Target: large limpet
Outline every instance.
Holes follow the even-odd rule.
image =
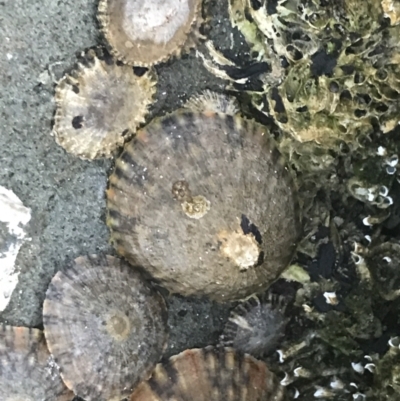
[[[58,272],[52,280],[46,295],[43,320],[48,346],[58,365],[65,384],[76,394],[88,401],[118,401],[130,394],[133,388],[139,381],[148,377],[161,356],[166,344],[167,334],[167,317],[166,308],[163,298],[150,287],[133,268],[111,256],[78,257],[70,269]]]
[[[53,131],[57,143],[67,151],[83,159],[92,159],[100,157],[110,157],[114,151],[132,136],[139,124],[143,123],[156,90],[155,86],[156,82],[155,73],[150,70],[125,66],[113,59],[104,49],[90,49],[83,54],[75,69],[64,77],[56,87],[55,96],[57,106]]]
[[[155,369],[151,378],[146,382],[142,382],[135,390],[131,396],[130,401],[167,401],[171,400],[180,401],[219,401],[223,400],[236,401],[278,401],[287,400],[284,387],[280,385],[279,381],[263,362],[257,360],[249,355],[240,353],[231,348],[214,348],[210,346],[203,349],[189,349],[171,358],[164,364],[158,364]]]
[[[109,180],[107,225],[111,228],[112,241],[117,251],[131,262],[142,266],[169,291],[186,295],[207,295],[219,302],[243,298],[269,286],[290,262],[301,231],[299,210],[295,187],[291,174],[265,127],[240,117],[208,112],[204,113],[181,110],[155,120],[137,133],[116,162],[115,169]]]
[[[8,326],[4,324],[0,326],[0,400],[5,401],[71,401],[74,396],[72,392],[67,389],[60,377],[58,369],[47,348],[44,336],[42,331],[30,328]]]
[[[179,55],[181,51],[194,46],[195,40],[199,35],[199,28],[203,22],[202,15],[202,0],[101,0],[99,4],[98,17],[104,35],[114,55],[127,64],[145,66],[153,65],[165,60],[174,55]]]

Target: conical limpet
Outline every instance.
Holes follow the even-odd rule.
[[[82,56],[75,70],[65,76],[56,87],[55,97],[57,106],[53,131],[57,143],[68,152],[76,155],[83,159],[92,159],[100,157],[110,157],[112,152],[132,136],[139,124],[143,123],[156,90],[156,77],[154,72],[141,68],[132,68],[115,61],[107,52],[100,48],[87,50]]]
[[[98,17],[104,35],[114,55],[119,59],[128,64],[140,66],[149,66],[166,60],[171,56],[178,55],[184,50],[194,46],[197,37],[201,36],[199,30],[203,22],[202,13],[202,0],[101,0],[99,4]]]
[[[30,328],[9,326],[2,324],[0,328],[0,397],[1,401],[71,401],[74,396],[72,392],[68,390],[62,381],[57,367],[47,348],[44,336],[42,331]]]
[[[93,256],[77,258],[72,268],[57,273],[49,286],[44,303],[43,321],[48,346],[58,365],[64,382],[76,394],[88,401],[118,401],[129,395],[136,384],[149,376],[161,356],[166,344],[167,334],[167,315],[165,303],[162,297],[149,286],[133,268],[111,256]]]
[[[268,368],[265,363],[257,360],[249,355],[241,353],[231,348],[215,348],[210,346],[202,349],[190,349],[172,357],[166,363],[157,365],[151,378],[137,387],[131,396],[130,401],[166,401],[170,400],[181,401],[219,401],[223,400],[236,401],[280,401],[287,400],[285,389],[279,384],[279,380]]]
[[[223,345],[229,346],[257,357],[269,354],[275,350],[285,333],[285,328],[289,320],[284,314],[286,307],[286,303],[283,297],[268,292],[260,296],[253,296],[233,309],[226,325],[220,339]]]
[[[295,185],[290,172],[265,127],[240,117],[209,112],[203,113],[180,110],[152,122],[137,133],[116,162],[115,170],[109,179],[107,223],[111,230],[112,241],[117,251],[131,262],[142,266],[169,291],[186,295],[206,295],[218,301],[225,301],[244,298],[269,286],[290,262],[301,232],[300,213]]]

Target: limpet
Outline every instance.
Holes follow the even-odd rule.
[[[167,60],[170,56],[178,55],[189,48],[194,46],[197,37],[201,36],[199,30],[203,22],[202,13],[202,6],[203,0],[101,0],[98,9],[98,18],[103,33],[112,53],[125,63],[138,66],[149,66]]]
[[[278,295],[268,292],[260,296],[253,296],[233,309],[226,325],[220,339],[225,346],[229,346],[257,357],[269,354],[276,350],[285,333],[285,328],[289,320],[285,315],[286,303],[283,297]]]
[[[74,70],[63,78],[56,87],[55,98],[57,105],[53,130],[56,142],[68,152],[85,159],[93,159],[101,157],[110,157],[114,151],[132,136],[139,124],[143,123],[156,90],[156,77],[154,71],[141,68],[134,68],[123,65],[115,60],[102,48],[88,50],[82,54],[79,62]]]
[[[178,110],[172,114],[156,119],[139,131],[133,140],[126,145],[109,180],[107,223],[111,231],[111,240],[118,253],[134,264],[142,266],[162,285],[171,292],[186,295],[206,295],[217,301],[242,299],[269,286],[290,262],[301,232],[300,215],[295,182],[266,127],[244,118],[208,111],[204,113],[185,110]]]
[[[181,401],[189,400],[194,401],[218,401],[222,400],[239,401],[278,401],[287,400],[284,387],[279,384],[279,380],[268,368],[265,363],[257,360],[249,355],[241,353],[231,348],[215,348],[210,346],[202,349],[189,349],[170,358],[166,363],[157,365],[151,378],[137,387],[131,396],[130,401],[166,401],[170,400]]]
[[[62,381],[57,367],[47,348],[43,332],[37,329],[21,327],[15,327],[2,324],[0,328],[0,400],[5,401],[71,401],[74,396],[72,392],[68,390]]]
[[[166,345],[167,333],[167,315],[165,303],[162,297],[145,282],[137,271],[116,258],[109,256],[78,257],[72,267],[55,275],[47,291],[44,303],[43,321],[49,349],[60,369],[62,378],[67,386],[76,394],[88,401],[118,401],[130,394],[134,386],[140,381],[147,378],[160,358]]]

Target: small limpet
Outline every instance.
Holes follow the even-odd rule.
[[[171,400],[180,401],[218,401],[222,400],[239,401],[280,401],[287,400],[285,389],[280,384],[278,379],[268,368],[265,363],[257,360],[249,355],[241,353],[231,348],[215,348],[210,346],[202,349],[189,349],[170,358],[166,363],[157,365],[151,378],[137,387],[131,396],[130,401],[167,401]]]
[[[109,180],[107,223],[111,230],[111,240],[118,253],[134,264],[142,266],[170,292],[185,295],[206,295],[217,301],[242,299],[269,286],[290,262],[301,232],[300,213],[295,182],[266,127],[236,115],[232,116],[208,111],[204,113],[187,110],[178,110],[172,114],[156,119],[139,131],[133,140],[126,145]]]
[[[71,401],[75,395],[66,387],[60,377],[58,369],[47,348],[44,336],[42,331],[31,328],[9,326],[2,324],[0,328],[0,400],[5,401]]]
[[[166,60],[172,56],[177,55],[195,45],[196,38],[201,36],[199,30],[203,22],[202,13],[202,0],[101,0],[99,4],[98,17],[103,34],[110,47],[110,51],[119,59],[128,64],[139,66],[149,66]]]
[[[72,267],[55,275],[47,291],[44,303],[43,322],[48,346],[58,365],[65,384],[76,394],[88,401],[118,401],[129,395],[136,384],[142,380],[148,378],[165,349],[167,337],[167,315],[165,303],[162,297],[144,281],[140,274],[133,268],[111,256],[78,257]]]
[[[134,68],[123,65],[111,57],[104,49],[90,49],[83,53],[75,69],[61,80],[55,90],[56,109],[53,133],[58,144],[68,152],[85,159],[93,159],[101,157],[110,157],[114,151],[132,136],[139,124],[143,123],[156,90],[156,77],[154,71],[141,68]]]
[[[285,333],[285,328],[289,320],[285,315],[286,303],[283,297],[278,295],[268,292],[260,296],[253,296],[233,309],[226,325],[220,339],[223,345],[229,346],[257,357],[270,354],[276,350]]]
[[[190,98],[183,106],[184,108],[196,111],[204,112],[209,111],[218,113],[222,113],[230,115],[234,115],[240,113],[240,107],[238,102],[236,98],[209,90],[204,90],[200,95],[196,95]]]

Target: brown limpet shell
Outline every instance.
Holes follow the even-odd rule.
[[[15,327],[2,324],[0,328],[0,400],[5,401],[71,401],[75,395],[65,386],[61,378],[57,367],[47,348],[44,336],[42,331],[36,329],[23,327]]]
[[[110,256],[77,257],[72,267],[55,275],[47,291],[44,303],[43,320],[48,347],[60,369],[61,376],[67,386],[76,394],[88,401],[118,401],[129,395],[136,384],[142,380],[148,378],[165,349],[167,337],[167,314],[165,302],[161,296],[143,280],[139,272],[120,260]]]
[[[295,182],[266,127],[241,117],[210,112],[204,113],[180,110],[172,114],[156,119],[139,131],[133,140],[126,145],[109,180],[107,223],[111,230],[111,241],[118,252],[132,263],[143,266],[157,281],[171,292],[186,295],[206,295],[218,302],[244,298],[269,286],[290,262],[301,232],[300,215]]]
[[[197,38],[201,37],[199,30],[203,22],[202,13],[202,0],[101,0],[98,9],[98,18],[103,33],[112,53],[125,63],[138,66],[150,66],[166,60],[172,56],[176,56],[194,46]]]
[[[249,355],[241,353],[231,348],[215,348],[210,346],[202,349],[190,349],[172,357],[165,364],[158,364],[149,380],[140,384],[130,397],[130,401],[184,401],[188,400],[195,401],[219,401],[223,400],[236,401],[280,401],[287,400],[285,389],[280,384],[278,379],[268,368],[265,363],[258,360]]]
[[[126,66],[117,61],[102,48],[88,50],[82,54],[78,64],[72,72],[64,76],[55,89],[56,111],[52,135],[54,135],[57,143],[67,151],[83,159],[93,159],[101,157],[108,157],[127,140],[131,138],[139,125],[144,122],[156,91],[156,76],[153,70]]]

